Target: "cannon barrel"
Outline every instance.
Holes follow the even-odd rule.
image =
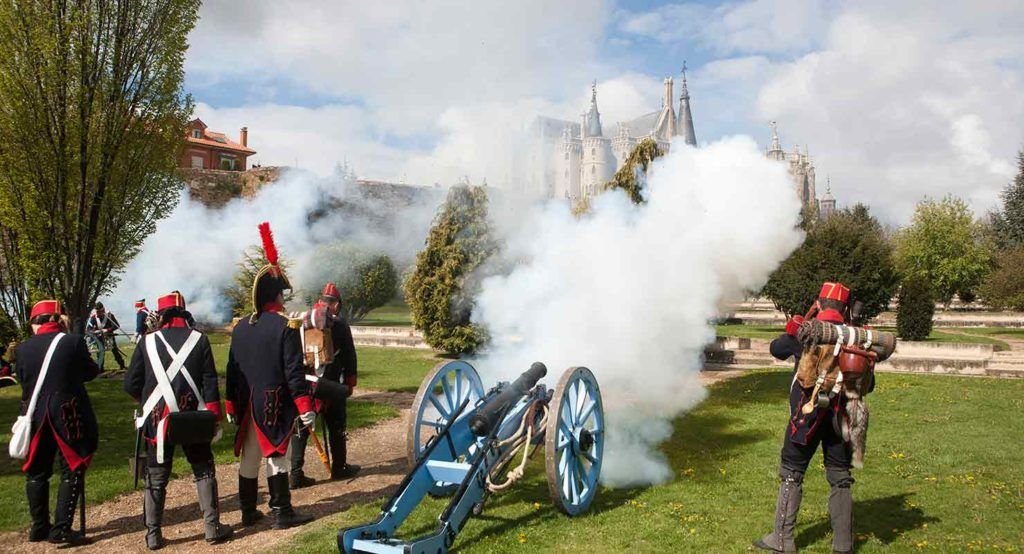
[[[481,407],[470,419],[470,428],[476,436],[487,436],[508,408],[518,401],[532,389],[536,386],[537,382],[547,374],[546,366],[540,362],[534,362],[531,367],[500,393]]]

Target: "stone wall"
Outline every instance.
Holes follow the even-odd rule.
[[[182,168],[178,169],[178,174],[188,189],[191,197],[209,207],[221,207],[232,199],[240,197],[252,197],[262,186],[276,181],[287,168],[275,167],[261,167],[242,171],[208,170],[202,169]]]

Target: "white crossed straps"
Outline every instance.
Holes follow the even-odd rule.
[[[141,415],[136,421],[136,428],[143,427],[148,416],[155,408],[158,402],[163,399],[171,414],[180,411],[171,381],[180,374],[184,377],[196,398],[200,412],[207,409],[198,388],[188,371],[182,371],[185,362],[200,340],[201,334],[193,330],[182,346],[180,350],[175,351],[168,342],[161,331],[151,333],[145,337],[145,344],[151,367],[156,378],[157,386],[145,403]],[[166,432],[167,418],[163,417],[156,428],[157,456],[157,463],[164,463],[164,440]],[[165,371],[156,349],[156,338],[158,336],[173,359]]]

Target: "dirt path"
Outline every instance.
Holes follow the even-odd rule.
[[[361,400],[387,403],[399,408],[400,416],[349,434],[349,460],[364,467],[355,479],[336,482],[325,481],[327,475],[311,446],[307,452],[305,470],[319,483],[311,487],[293,491],[293,504],[299,512],[315,514],[318,518],[336,513],[354,505],[375,500],[392,493],[406,473],[405,445],[408,415],[414,394],[367,391],[359,391],[355,396]],[[186,552],[247,553],[269,551],[302,531],[303,527],[282,531],[271,531],[267,517],[254,527],[240,528],[240,514],[237,495],[237,463],[217,466],[222,522],[233,527],[236,533],[233,540],[218,546],[209,546],[204,541],[202,522],[191,475],[176,479],[168,485],[163,527],[163,533],[167,543],[164,552]],[[25,531],[0,534],[1,551],[13,553],[66,552],[98,553],[103,552],[146,552],[144,541],[145,530],[141,518],[141,492],[133,492],[104,503],[87,507],[88,533],[94,544],[74,549],[57,549],[47,543],[27,543]],[[700,375],[705,385],[742,375],[746,370],[705,371]],[[260,510],[266,513],[266,496],[265,477],[260,471]],[[184,460],[179,456],[175,463],[180,472]]]

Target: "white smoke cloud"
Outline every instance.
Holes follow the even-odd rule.
[[[288,275],[296,287],[304,281],[310,265],[319,262],[310,256],[317,245],[343,239],[365,247],[385,252],[398,264],[410,262],[421,245],[441,194],[435,190],[423,195],[421,200],[405,207],[389,205],[382,200],[370,199],[355,194],[354,185],[337,175],[323,178],[304,171],[286,170],[278,181],[263,187],[254,198],[237,198],[220,208],[211,208],[191,198],[187,191],[182,191],[179,204],[170,217],[158,223],[156,232],[147,238],[139,255],[129,264],[113,294],[105,302],[111,309],[128,311],[136,299],[145,297],[152,308],[157,297],[173,290],[181,291],[191,312],[200,322],[225,323],[230,317],[230,307],[223,291],[231,283],[244,249],[259,242],[258,223],[269,220],[279,251],[292,264]],[[392,227],[382,230],[373,220],[383,213],[391,215]],[[346,203],[347,209],[340,208],[338,203]],[[319,218],[310,218],[315,211]]]
[[[494,342],[478,362],[487,382],[514,377],[536,359],[548,364],[550,384],[569,366],[584,365],[593,370],[601,386],[609,424],[602,480],[611,487],[661,482],[672,474],[655,447],[671,435],[671,420],[706,396],[698,376],[704,346],[714,340],[714,328],[709,323],[724,300],[742,297],[746,289],[759,287],[802,238],[796,228],[799,206],[784,166],[765,159],[751,138],[727,138],[697,150],[675,142],[671,153],[653,164],[648,183],[648,204],[634,207],[622,193],[609,193],[597,198],[591,215],[577,221],[562,203],[552,202],[532,211],[507,241],[515,257],[526,260],[507,275],[489,278],[484,282],[474,317],[490,331]]]

